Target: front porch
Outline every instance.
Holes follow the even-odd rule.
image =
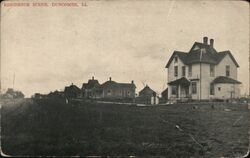
[[[169,99],[173,101],[187,101],[191,99],[191,96],[189,90],[190,85],[190,81],[184,77],[181,78],[176,80],[168,83],[170,91],[170,95]]]

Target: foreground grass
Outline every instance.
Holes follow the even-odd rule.
[[[80,156],[93,155],[127,156],[131,155],[144,156],[191,157],[219,157],[223,156],[228,157],[236,157],[244,154],[247,152],[249,141],[248,136],[250,117],[246,105],[218,103],[213,105],[216,108],[211,108],[211,104],[207,103],[197,105],[193,104],[182,104],[165,106],[145,107],[138,107],[130,105],[100,104],[88,102],[82,102],[72,101],[67,105],[61,100],[35,100],[27,99],[25,100],[2,102],[1,119],[1,141],[2,150],[5,154],[12,155],[27,155],[31,156],[46,155],[82,155]],[[225,110],[226,108],[231,110]]]

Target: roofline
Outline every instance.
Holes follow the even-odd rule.
[[[169,68],[169,66],[171,63],[175,55],[177,55],[181,61],[185,64],[185,62],[178,56],[177,52],[184,53],[186,52],[174,51],[171,56],[167,64],[166,64],[165,68]]]
[[[231,50],[225,50],[227,51],[222,51],[218,53],[225,53],[225,55],[223,57],[218,63],[219,64],[222,60],[223,59],[224,59],[227,54],[229,55],[229,56],[232,60],[238,69],[238,67],[241,67],[239,65],[230,51]]]
[[[226,82],[222,82],[214,83],[213,81],[213,84],[243,84],[241,82],[239,83],[232,83]]]
[[[189,52],[194,48],[196,44],[203,44],[200,42],[194,42],[193,46],[191,48],[188,52]]]
[[[188,52],[188,53],[191,52],[191,51],[194,47],[196,44],[208,46],[209,48],[213,49],[213,52],[214,50],[217,54],[217,50],[209,44],[205,44],[202,42],[194,42],[193,46],[191,48]]]
[[[240,67],[239,65],[232,54],[229,50],[225,50],[227,51],[217,52],[220,53],[224,53],[224,55],[218,63],[214,63],[206,62],[202,61],[201,63],[209,64],[213,64],[218,65],[222,60],[222,58],[223,60],[228,53],[229,56],[232,60],[238,69]],[[186,65],[197,64],[195,63],[200,63],[200,61],[194,61],[190,63],[186,63],[179,57],[177,52],[178,52],[180,51],[174,51],[174,53],[173,53],[165,67],[165,68],[169,68],[170,65],[175,55],[177,55],[182,62]],[[186,52],[179,52],[181,53],[185,53]]]
[[[121,85],[125,84],[130,86],[133,85],[136,89],[136,85],[133,83],[120,83],[113,81],[109,81],[109,80],[105,82],[99,85],[99,86],[103,86],[101,87],[106,86],[107,83],[110,82],[111,82],[117,85]]]

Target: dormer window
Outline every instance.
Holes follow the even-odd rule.
[[[193,50],[197,50],[201,48],[197,45],[193,48]]]
[[[174,63],[177,63],[178,61],[178,57],[176,57],[178,56],[174,57]]]

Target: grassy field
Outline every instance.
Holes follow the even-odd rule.
[[[245,104],[241,104],[218,103],[184,104],[167,105],[140,107],[129,105],[101,104],[90,102],[71,101],[68,105],[61,100],[40,100],[24,99],[22,100],[2,101],[1,116],[1,146],[3,153],[10,155],[27,155],[31,156],[46,155],[80,155],[127,156],[131,155],[142,156],[152,156],[183,157],[235,157],[243,155],[247,153],[249,142],[250,111]]]

